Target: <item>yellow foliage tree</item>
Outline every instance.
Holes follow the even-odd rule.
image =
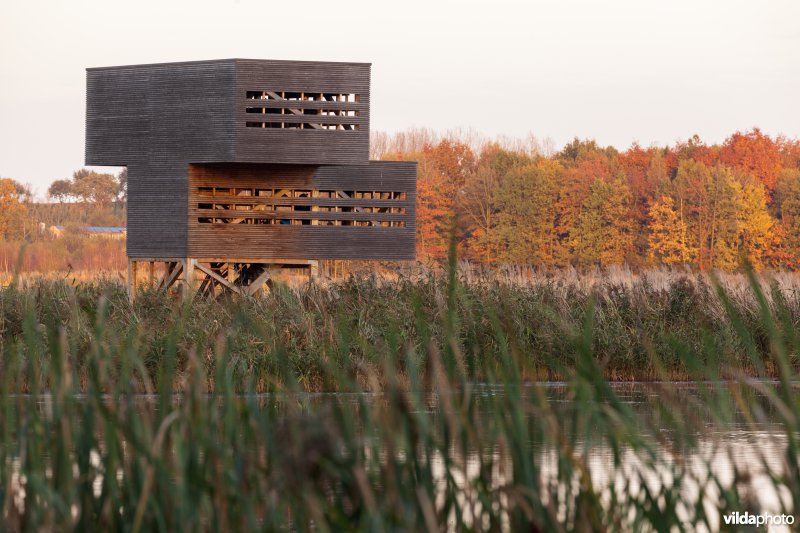
[[[649,210],[650,225],[649,242],[649,254],[651,260],[668,265],[685,264],[689,262],[691,255],[687,239],[687,226],[675,209],[673,199],[668,196],[663,196],[652,204]]]
[[[739,214],[740,232],[740,239],[742,251],[748,258],[755,269],[760,270],[764,267],[764,261],[773,243],[773,221],[768,212],[766,204],[766,193],[763,185],[759,183],[754,183],[743,188]]]
[[[7,239],[11,239],[20,237],[23,231],[23,226],[25,218],[27,214],[27,208],[19,199],[19,191],[14,181],[9,178],[0,178],[0,237]]]

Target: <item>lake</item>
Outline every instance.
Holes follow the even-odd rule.
[[[92,446],[82,467],[79,446],[70,447],[76,469],[90,473],[91,496],[101,501],[109,495],[108,471],[112,464],[116,485],[122,488],[142,472],[134,468],[137,433],[103,424],[114,417],[152,429],[143,431],[151,440],[172,412],[176,429],[164,451],[165,475],[178,487],[186,483],[187,476],[205,472],[205,460],[217,454],[232,456],[230,465],[263,464],[266,473],[241,472],[241,477],[264,483],[264,489],[253,492],[253,499],[274,498],[274,508],[291,508],[290,493],[298,487],[318,487],[327,498],[345,509],[354,504],[340,476],[363,471],[358,491],[375,494],[373,505],[380,508],[382,498],[400,497],[392,472],[404,477],[407,467],[418,472],[411,477],[431,489],[427,496],[415,496],[445,530],[466,528],[515,530],[514,509],[531,498],[558,523],[575,523],[582,492],[590,491],[600,507],[627,509],[628,516],[617,514],[633,528],[650,504],[669,509],[688,530],[718,530],[722,524],[721,501],[733,490],[739,499],[728,510],[780,514],[793,507],[793,494],[786,484],[776,481],[786,471],[787,429],[780,407],[770,395],[780,388],[774,382],[754,382],[745,387],[730,383],[612,383],[605,392],[586,389],[586,383],[537,383],[515,388],[471,383],[465,389],[424,394],[310,393],[238,395],[100,397],[76,396],[66,410],[51,396],[14,398],[20,405],[33,406],[47,426],[59,427],[56,411],[75,418],[68,429],[76,441],[91,424]],[[31,491],[41,490],[29,480],[38,473],[15,452],[21,440],[5,441],[10,477],[6,480],[16,508],[23,513]],[[38,447],[41,483],[53,482],[59,447]],[[267,510],[255,523],[269,529]],[[298,517],[290,512],[282,523],[289,528]],[[192,420],[203,420],[208,427],[192,427]],[[77,521],[80,505],[74,503],[71,512]],[[286,497],[275,493],[275,486],[284,487]],[[531,493],[524,497],[514,494],[523,488]],[[107,405],[111,414],[103,414],[99,403]],[[187,406],[204,411],[192,416]],[[400,484],[413,494],[414,487]]]

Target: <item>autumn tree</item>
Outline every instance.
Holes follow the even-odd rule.
[[[752,183],[744,186],[741,191],[740,210],[738,214],[740,253],[747,258],[755,269],[759,270],[763,269],[771,246],[774,245],[772,228],[774,223],[768,212],[766,204],[766,197],[763,185],[759,183]]]
[[[657,197],[669,183],[670,179],[670,174],[668,165],[666,159],[665,150],[657,149],[653,151],[649,162],[645,177],[648,188],[652,189],[653,198]]]
[[[629,260],[634,267],[650,263],[689,264],[702,270],[738,268],[741,258],[747,255],[756,267],[800,267],[800,141],[780,136],[773,139],[756,129],[731,135],[722,145],[705,143],[697,134],[668,148],[644,148],[635,143],[624,152],[576,137],[559,152],[546,154],[503,139],[494,144],[476,144],[475,139],[461,136],[443,140],[438,133],[428,130],[396,135],[382,144],[379,153],[400,159],[411,157],[419,162],[418,248],[420,256],[438,260],[445,257],[454,213],[460,218],[457,233],[464,257],[490,264],[506,261],[557,265],[605,265]],[[476,161],[468,146],[483,146]]]
[[[783,168],[779,175],[773,195],[773,201],[772,206],[775,210],[775,214],[778,220],[782,220],[792,217],[793,208],[800,200],[798,197],[800,190],[797,188],[800,183],[800,168]]]
[[[127,202],[128,182],[128,170],[125,166],[119,173],[116,178],[117,184],[117,199],[124,203]]]
[[[651,174],[648,172],[650,168],[652,159],[657,150],[645,150],[635,143],[627,150],[619,154],[618,160],[628,183],[633,199],[635,211],[639,211],[646,212],[646,206],[653,197],[655,189],[655,184],[650,181]],[[642,219],[647,218],[643,214]]]
[[[649,207],[649,253],[651,260],[664,265],[688,264],[690,256],[689,246],[687,240],[687,228],[679,213],[675,208],[673,199],[668,196],[662,196]]]
[[[763,185],[767,193],[771,193],[775,186],[782,164],[782,156],[779,146],[769,136],[762,133],[757,127],[750,131],[745,133],[738,132],[727,138],[722,147],[719,156],[720,162],[730,167],[740,169],[758,179]]]
[[[680,161],[673,186],[678,215],[687,226],[689,237],[687,244],[688,248],[691,252],[691,258],[700,269],[709,268],[707,245],[711,231],[711,210],[709,197],[710,193],[712,178],[710,170],[705,164],[689,159]]]
[[[592,185],[597,179],[608,182],[621,175],[622,171],[616,161],[617,153],[615,149],[602,149],[593,141],[580,141],[576,139],[566,147],[557,158],[564,167],[561,177],[557,205],[556,229],[558,236],[558,246],[554,253],[556,265],[568,265],[573,259],[573,236],[579,223],[584,203],[589,196]]]
[[[643,259],[648,256],[648,236],[649,210],[657,194],[659,189],[668,178],[668,173],[661,150],[656,148],[644,149],[635,143],[627,150],[619,154],[618,160],[631,192],[632,197],[631,216],[636,226],[634,241],[635,253],[634,257]]]
[[[73,196],[71,180],[65,179],[60,179],[55,181],[48,187],[48,196],[53,199],[62,203],[69,199]]]
[[[461,215],[461,221],[465,224],[464,233],[467,239],[465,247],[465,257],[492,265],[497,261],[500,253],[501,239],[497,231],[497,215],[500,210],[497,201],[502,186],[501,181],[512,170],[532,163],[532,159],[526,155],[508,151],[493,143],[482,150],[475,171],[467,174],[463,188],[460,192],[458,210]]]
[[[498,209],[495,232],[501,244],[501,261],[526,264],[549,265],[553,263],[553,254],[556,243],[555,214],[555,204],[558,192],[558,178],[562,169],[558,161],[541,160],[536,163],[510,170],[501,180],[497,192],[496,204]]]
[[[679,142],[675,147],[673,152],[677,161],[688,160],[690,159],[696,162],[701,163],[710,168],[718,163],[720,154],[720,150],[718,146],[709,146],[696,134],[684,142]]]
[[[74,196],[88,203],[95,203],[102,207],[107,205],[115,199],[119,191],[119,183],[114,175],[106,173],[100,173],[86,169],[81,169],[74,172],[71,186],[71,190]]]
[[[780,152],[782,156],[782,167],[785,169],[800,169],[800,139],[789,139],[784,136],[779,136],[776,141],[779,147]]]
[[[466,255],[469,259],[489,264],[496,263],[499,251],[499,243],[496,233],[496,216],[498,212],[496,201],[499,177],[497,172],[489,166],[481,164],[466,183],[460,202],[459,211],[462,215],[462,221],[466,226],[465,234],[467,238],[466,249]]]
[[[589,195],[584,202],[577,226],[572,238],[572,243],[576,260],[579,265],[586,266],[596,265],[603,266],[623,263],[630,252],[633,244],[632,225],[630,218],[631,193],[627,185],[621,178],[609,182],[598,179],[591,184]]]
[[[674,185],[676,203],[680,215],[687,225],[690,251],[694,254],[692,258],[701,270],[712,268],[732,269],[738,265],[742,245],[740,241],[741,233],[741,223],[740,219],[743,208],[743,187],[730,168],[720,165],[710,168],[702,163],[691,160],[685,160],[680,164]]]
[[[708,206],[709,210],[710,233],[708,241],[704,243],[710,267],[728,270],[734,269],[739,265],[740,255],[740,219],[742,208],[742,185],[735,179],[732,171],[725,166],[717,165],[711,171],[712,180],[707,191]]]
[[[463,188],[469,175],[475,170],[475,157],[468,145],[445,140],[434,146],[426,145],[419,156],[417,192],[417,236],[418,252],[422,257],[440,261],[446,259],[453,226],[452,222],[455,216],[456,197]]]
[[[21,200],[19,187],[15,181],[9,178],[0,178],[0,237],[7,239],[12,239],[21,237],[24,232],[24,224],[27,213],[27,208]]]
[[[770,250],[771,255],[783,253],[772,262],[795,269],[800,269],[800,168],[789,168],[781,170],[774,194],[774,203],[777,209],[778,225],[772,231],[777,231],[783,238],[780,244],[780,251]]]

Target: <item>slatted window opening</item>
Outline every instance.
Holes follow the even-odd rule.
[[[248,187],[198,187],[197,192],[197,204],[198,220],[199,224],[291,225],[342,226],[405,227],[406,203],[407,197],[406,192],[388,191],[359,191]]]
[[[301,92],[261,90],[246,91],[247,106],[244,108],[247,115],[246,127],[270,129],[301,129],[347,131],[358,131],[361,123],[357,120],[360,115],[361,101],[358,93]]]

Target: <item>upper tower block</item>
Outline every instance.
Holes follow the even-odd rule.
[[[236,161],[243,162],[307,163],[312,164],[366,164],[369,156],[370,74],[370,64],[241,60],[236,60],[235,114],[236,120]]]
[[[223,60],[97,68],[87,69],[86,163],[92,165],[134,165],[140,161],[158,162],[231,163],[282,163],[320,165],[367,165],[369,146],[370,63],[354,63],[229,59]]]

